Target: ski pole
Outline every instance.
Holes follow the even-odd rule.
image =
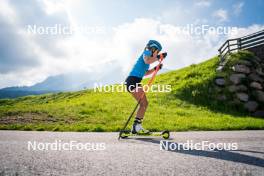
[[[120,131],[118,139],[119,140],[121,136],[122,131],[124,131],[131,119],[137,108],[140,103],[142,98],[143,98],[144,94],[142,94],[139,100],[138,101],[138,102],[130,115],[121,131]],[[152,83],[157,73],[160,69],[160,65],[161,65],[164,58],[162,54],[160,56],[159,63],[156,67],[155,71],[154,72],[147,85],[148,88]]]

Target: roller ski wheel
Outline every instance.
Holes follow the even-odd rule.
[[[163,131],[162,130],[161,136],[165,139],[169,139],[170,137],[170,132],[167,130]]]
[[[128,138],[129,134],[130,136],[130,131],[129,131],[123,130],[125,131],[120,131],[119,133],[119,137],[123,139]]]

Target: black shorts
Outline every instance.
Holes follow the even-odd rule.
[[[142,87],[142,85],[140,83],[142,79],[143,78],[141,78],[134,76],[128,76],[125,82],[126,88],[128,92],[134,91],[133,90],[137,87]]]

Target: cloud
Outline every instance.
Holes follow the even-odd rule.
[[[227,10],[221,9],[219,9],[214,12],[213,13],[213,17],[218,18],[216,19],[220,22],[224,22],[228,21],[228,14]]]
[[[29,50],[30,46],[30,42],[26,41],[24,37],[19,35],[12,27],[13,26],[3,21],[6,20],[0,17],[0,28],[1,26],[0,33],[0,73],[7,73],[13,71],[26,69],[30,67],[36,66],[40,63],[35,59],[36,57],[35,53]]]
[[[244,2],[241,2],[237,3],[232,6],[233,10],[233,12],[237,17],[242,11],[242,9],[244,5]]]
[[[27,30],[28,25],[45,26],[51,27],[57,24],[61,25],[66,26],[70,24],[69,19],[67,12],[63,9],[51,12],[46,7],[44,1],[27,0],[23,0],[19,1],[11,0],[10,2],[10,6],[15,12],[18,19],[16,23],[14,24],[14,28],[22,33]],[[63,56],[63,50],[58,46],[58,42],[66,37],[62,35],[30,35],[30,40],[43,50],[54,56]],[[53,1],[56,2],[58,1]]]
[[[211,0],[198,0],[200,1],[196,1],[195,4],[197,6],[203,7],[207,7],[211,6]]]
[[[257,32],[261,30],[264,30],[264,25],[259,25],[255,24],[247,27],[243,27],[237,28],[237,30],[228,34],[227,38],[237,38],[241,37]]]
[[[40,1],[26,1],[29,5],[33,3],[31,7],[35,9],[30,12],[26,12],[28,7],[24,4],[12,4],[15,2],[10,0],[11,4],[6,3],[3,10],[1,4],[8,1],[1,1],[0,6],[0,41],[0,87],[19,85],[31,85],[42,81],[50,76],[67,73],[84,72],[82,71],[93,73],[93,80],[99,80],[108,75],[109,82],[124,80],[133,65],[142,52],[148,40],[153,39],[159,40],[162,44],[165,51],[169,53],[164,63],[164,67],[170,69],[177,69],[191,64],[200,62],[217,55],[217,49],[227,38],[236,36],[235,34],[223,36],[220,36],[212,32],[208,32],[204,35],[194,35],[187,33],[178,33],[178,26],[160,20],[147,18],[137,18],[130,22],[117,25],[112,28],[108,29],[106,34],[84,35],[78,34],[67,37],[61,36],[52,36],[28,35],[25,31],[24,25],[30,23],[35,23],[49,26],[58,23],[72,25],[76,23],[75,19],[60,5],[55,7],[49,4],[48,7]],[[263,26],[256,25],[244,28],[239,28],[237,35],[242,35],[262,28]],[[219,16],[227,20],[228,16],[226,11],[226,15]]]
[[[47,55],[51,55],[56,57],[65,55],[61,48],[58,47],[57,43],[63,39],[59,36],[49,36],[27,35],[26,30],[26,26],[30,24],[40,24],[48,26],[60,22],[58,23],[67,24],[67,17],[62,14],[54,13],[56,14],[46,14],[41,5],[40,1],[33,1],[35,0],[27,1],[8,1],[2,0],[0,8],[0,41],[1,39],[0,48],[0,73],[6,73],[18,71],[32,68],[40,66],[42,61],[40,55],[41,52]]]
[[[15,85],[29,85],[41,81],[51,74],[58,74],[62,66],[62,62],[60,62],[61,58],[66,57],[64,50],[60,45],[67,38],[63,36],[53,36],[29,35],[26,30],[26,26],[32,24],[50,26],[57,23],[66,25],[70,22],[64,10],[54,11],[51,13],[47,13],[46,8],[42,1],[29,0],[27,1],[1,0],[0,3],[0,74],[1,79],[0,82],[0,87]]]

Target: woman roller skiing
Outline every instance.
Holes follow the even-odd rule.
[[[157,66],[152,69],[149,70],[150,64],[155,63],[153,62],[159,61],[160,57],[158,53],[162,50],[162,46],[161,45],[158,41],[154,40],[150,40],[147,44],[143,52],[139,58],[137,60],[125,82],[126,82],[126,87],[128,91],[139,103],[139,107],[137,111],[136,115],[131,131],[133,134],[142,133],[149,133],[149,131],[144,129],[142,126],[142,122],[148,105],[148,102],[144,91],[143,88],[140,83],[143,77],[151,74],[155,71]],[[163,58],[165,58],[167,54],[168,53],[162,53]],[[162,68],[162,64],[158,67]]]

